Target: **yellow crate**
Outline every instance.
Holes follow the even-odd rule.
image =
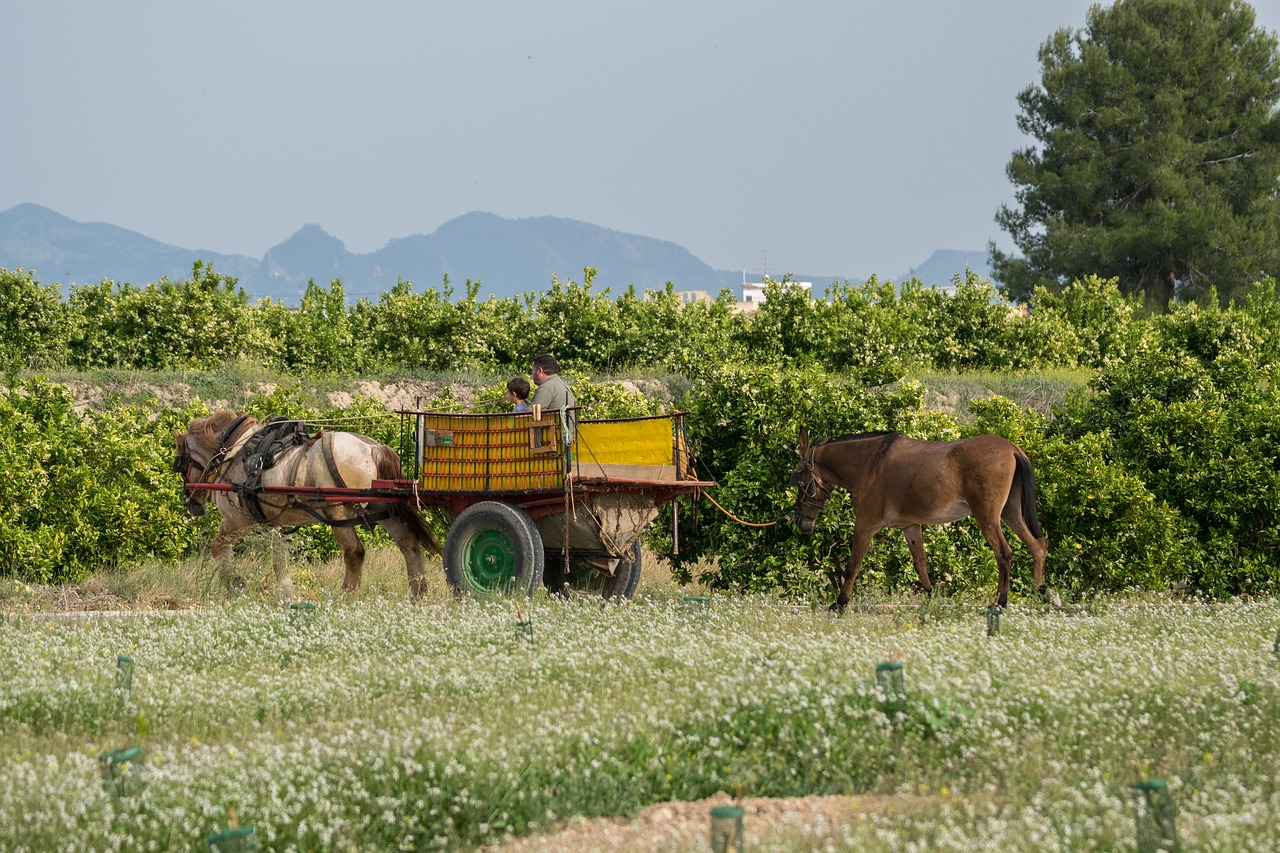
[[[602,464],[655,465],[674,465],[674,443],[671,419],[666,417],[611,421],[587,421],[579,424],[574,445],[574,459],[580,462],[593,462]]]
[[[534,422],[529,414],[478,414],[418,413],[417,417],[420,454],[420,483],[423,490],[449,492],[491,492],[563,489],[565,466],[560,428],[556,413],[546,413],[541,422]]]

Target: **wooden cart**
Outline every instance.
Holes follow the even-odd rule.
[[[544,584],[554,591],[579,590],[606,597],[631,598],[642,572],[641,540],[664,503],[715,483],[697,480],[685,435],[683,414],[615,420],[577,421],[575,410],[513,414],[465,414],[401,410],[405,434],[402,444],[413,451],[402,455],[407,474],[415,477],[412,494],[403,496],[420,507],[438,507],[449,521],[443,560],[447,581],[457,589],[483,593],[507,591],[528,595]]]

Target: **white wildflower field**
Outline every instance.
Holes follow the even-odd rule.
[[[998,636],[988,637],[983,609],[942,604],[832,614],[758,598],[714,596],[705,610],[675,597],[618,604],[541,599],[525,606],[532,633],[519,629],[511,600],[452,600],[416,606],[391,600],[322,602],[312,615],[252,601],[237,601],[183,615],[148,612],[71,620],[0,613],[0,848],[16,850],[194,850],[232,824],[252,825],[260,848],[274,850],[459,850],[550,830],[567,817],[633,814],[653,802],[702,799],[722,791],[741,798],[871,793],[913,805],[858,813],[818,834],[750,835],[748,850],[1136,850],[1132,781],[1165,779],[1176,803],[1180,842],[1197,851],[1273,850],[1280,835],[1280,667],[1273,649],[1280,618],[1278,602],[1110,603],[1071,615],[1015,605],[1004,613]],[[902,661],[906,703],[887,712],[874,667]],[[108,785],[99,756],[135,746],[141,751]],[[118,655],[133,659],[130,685],[117,666]]]

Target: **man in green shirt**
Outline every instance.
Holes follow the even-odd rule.
[[[542,411],[555,410],[570,410],[576,406],[574,395],[568,385],[559,374],[559,368],[556,359],[551,354],[540,354],[532,360],[531,373],[536,389],[530,400],[532,406],[541,406]],[[565,430],[565,444],[573,444],[575,412],[566,411],[561,415]]]

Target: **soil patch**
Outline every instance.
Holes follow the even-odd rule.
[[[736,802],[728,794],[722,793],[701,801],[660,803],[645,808],[633,821],[620,818],[570,819],[547,834],[517,839],[481,848],[484,853],[555,853],[562,851],[634,851],[638,853],[668,853],[709,849],[710,808],[721,805],[740,805],[744,810],[744,849],[769,848],[771,843],[791,843],[796,850],[820,846],[823,839],[841,836],[841,828],[871,815],[922,814],[938,808],[938,798],[891,796],[820,796],[789,798],[747,798]]]

